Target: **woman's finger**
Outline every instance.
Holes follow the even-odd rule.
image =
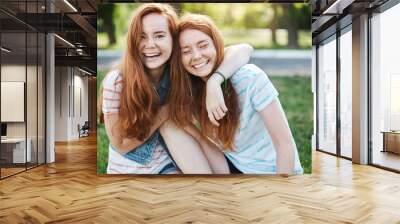
[[[218,107],[216,110],[219,116],[219,119],[218,120],[222,119],[225,115],[225,113],[222,109],[221,107]]]
[[[208,116],[211,123],[216,126],[219,126],[219,124],[215,119],[212,113],[208,113]]]
[[[213,112],[214,117],[216,120],[220,120],[222,118],[219,113],[217,109],[216,108]]]
[[[225,102],[223,101],[221,102],[220,103],[220,107],[225,114],[228,110],[228,107],[227,109]]]

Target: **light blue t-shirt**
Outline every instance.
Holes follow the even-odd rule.
[[[278,93],[272,83],[261,69],[252,64],[247,64],[234,73],[230,80],[239,98],[240,116],[240,126],[236,132],[234,146],[236,151],[223,151],[228,158],[238,169],[244,173],[255,174],[276,174],[276,152],[272,140],[262,119],[258,112],[264,109],[274,100],[278,100]],[[295,160],[294,173],[299,174],[304,173],[299,160],[297,149],[295,151]]]

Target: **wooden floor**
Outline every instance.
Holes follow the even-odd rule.
[[[396,170],[400,170],[400,154],[397,154],[389,152],[383,152],[376,150],[373,155],[373,160],[374,164],[375,164],[391,168]]]
[[[17,167],[19,168],[3,168],[5,167],[1,168],[1,176],[2,178],[5,177],[21,172],[26,170],[25,167],[21,168]]]
[[[352,165],[350,161],[336,158],[319,152],[313,152],[313,174],[286,178],[273,176],[242,176],[214,177],[194,176],[188,177],[154,176],[150,177],[136,176],[96,176],[96,146],[95,137],[90,137],[67,144],[57,144],[56,163],[36,168],[15,176],[0,181],[0,223],[184,223],[374,223],[400,223],[400,175],[368,166]]]

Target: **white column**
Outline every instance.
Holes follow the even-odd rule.
[[[352,159],[354,163],[363,164],[368,164],[368,38],[368,15],[361,15],[360,17],[353,19],[352,30],[353,31],[352,38],[352,71],[353,75],[352,86],[352,93],[353,97],[352,106]]]
[[[55,162],[55,148],[54,144],[55,128],[55,47],[54,34],[50,33],[46,35],[46,97],[46,141],[46,163],[50,163]],[[54,7],[52,3],[48,0],[46,4],[47,12],[54,12]]]
[[[312,146],[312,150],[316,150],[316,122],[317,118],[316,111],[317,110],[316,99],[317,88],[316,83],[316,73],[317,75],[316,66],[316,52],[317,50],[315,45],[313,45],[312,48],[312,70],[311,74],[312,80],[311,87],[313,95],[313,107],[314,105],[313,114],[314,121],[313,124],[313,132],[311,140]]]
[[[47,116],[46,139],[47,144],[46,153],[46,163],[51,163],[55,161],[54,137],[55,133],[55,69],[54,71],[55,65],[55,61],[54,46],[55,48],[54,39],[54,34],[47,34],[46,39],[47,50],[46,55],[47,65],[46,69],[47,69],[46,80],[47,90],[46,95],[47,93],[47,105],[46,112]]]

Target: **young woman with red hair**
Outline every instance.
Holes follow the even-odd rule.
[[[185,140],[180,144],[166,142],[172,149],[181,148],[185,151],[173,157],[183,173],[211,173],[212,171],[200,147],[186,131],[176,128],[171,121],[166,124],[172,114],[176,113],[183,114],[184,106],[176,105],[172,108],[168,99],[176,96],[177,91],[169,91],[173,89],[186,88],[180,74],[177,39],[177,28],[178,18],[173,8],[164,4],[144,4],[134,12],[128,31],[126,51],[120,67],[108,73],[102,84],[102,108],[106,131],[110,141],[107,173],[140,173],[148,174],[177,173],[178,171],[169,154],[165,143],[161,135],[170,135],[177,139]],[[226,51],[232,56],[227,57],[225,64],[221,64],[220,68],[231,74],[249,60],[252,49],[249,45],[235,45]],[[222,91],[216,78],[208,83],[209,104],[212,105],[209,110],[211,114],[218,110],[224,105]],[[236,57],[238,52],[242,52],[241,57]],[[161,134],[159,128],[164,126]]]
[[[224,59],[224,44],[221,34],[210,18],[200,15],[186,15],[180,22],[178,26],[181,64],[188,74],[181,79],[187,82],[186,94],[181,97],[171,99],[171,105],[180,105],[180,102],[190,102],[184,112],[187,114],[175,114],[173,119],[181,119],[180,124],[186,124],[194,121],[190,117],[195,117],[198,121],[202,134],[196,137],[204,146],[202,147],[213,170],[220,170],[220,172],[262,174],[299,174],[303,172],[298,156],[297,149],[285,116],[278,98],[278,93],[265,73],[255,65],[249,64],[243,66],[232,75],[231,79],[227,81],[223,91],[228,111],[219,118],[219,126],[213,125],[210,121],[206,108],[206,83],[212,75],[219,74],[222,78],[226,75],[217,68]]]

